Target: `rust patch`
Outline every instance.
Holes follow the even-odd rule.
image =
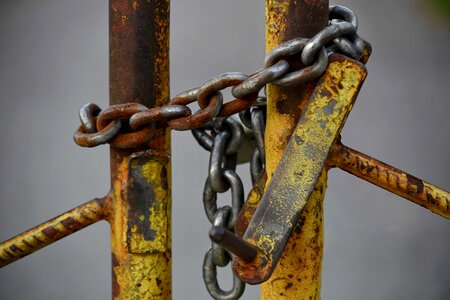
[[[129,206],[128,215],[129,216],[128,223],[128,227],[129,229],[127,233],[129,240],[133,234],[140,234],[141,234],[146,241],[152,241],[155,237],[155,230],[151,229],[150,208],[156,200],[154,189],[152,185],[144,176],[141,169],[142,163],[138,163],[137,166],[132,166],[130,170],[130,175],[128,193]],[[133,233],[130,229],[134,227],[135,225],[137,229],[137,232]]]
[[[76,231],[100,220],[102,215],[100,203],[106,199],[97,199],[89,202],[67,212],[6,241],[0,244],[0,260],[1,258],[0,268],[14,261],[30,254]]]
[[[338,167],[347,172],[411,201],[450,220],[450,196],[449,192],[445,191],[422,180],[376,159],[338,143],[333,146],[332,152],[329,158],[329,165]],[[363,165],[369,166],[365,171],[361,166]]]
[[[57,236],[58,232],[54,227],[49,227],[44,229],[43,228],[42,232],[45,236],[51,239],[53,239]]]
[[[117,276],[115,272],[114,268],[119,266],[119,262],[116,257],[113,253],[111,253],[112,259],[112,294],[113,298],[117,298],[120,294],[120,286],[117,281]]]
[[[61,223],[66,229],[73,230],[78,230],[82,228],[83,228],[83,224],[77,221],[73,218],[72,217],[68,217],[68,218],[61,221]]]
[[[127,235],[127,242],[130,253],[146,253],[165,252],[167,247],[168,214],[166,201],[169,194],[168,187],[169,189],[167,164],[169,160],[169,156],[166,152],[149,150],[144,152],[134,153],[131,157],[129,163],[129,171],[127,197],[128,202]]]
[[[429,193],[426,193],[427,204],[428,203],[433,205],[437,204],[437,203],[436,199]]]
[[[424,184],[423,184],[422,180],[419,179],[415,177],[408,174],[406,174],[407,179],[408,183],[416,187],[417,192],[419,195],[423,193],[424,188]]]
[[[16,245],[12,245],[10,248],[11,251],[16,252],[22,252],[23,254],[24,250],[23,250]]]
[[[235,234],[242,238],[258,205],[263,194],[267,179],[267,174],[264,168],[259,177],[258,177],[243,206],[240,213],[237,218],[235,224]]]
[[[330,59],[330,64],[317,85],[306,108],[303,113],[285,150],[283,156],[274,173],[244,235],[244,239],[258,248],[261,253],[261,257],[266,257],[269,265],[264,269],[256,265],[259,270],[252,270],[260,278],[267,280],[277,265],[290,236],[293,232],[296,237],[306,235],[315,240],[320,240],[320,234],[321,204],[312,203],[303,213],[310,200],[312,194],[322,194],[323,189],[318,185],[316,191],[314,191],[326,163],[328,155],[340,132],[353,105],[357,95],[366,75],[365,67],[358,62],[334,54]],[[323,97],[321,92],[338,81],[343,81],[343,88],[329,98]],[[247,282],[260,283],[254,278],[240,278]],[[353,68],[346,68],[344,75],[339,75],[342,68],[350,64]],[[310,224],[304,228],[300,227],[304,223],[310,222],[317,219],[317,223]],[[296,142],[295,136],[299,137],[306,142],[300,144]],[[311,244],[304,247],[312,249],[312,253],[318,250]],[[254,268],[255,264],[251,263],[246,268]],[[314,261],[314,254],[308,256]],[[246,269],[242,265],[239,270]],[[322,120],[325,126],[320,126]]]

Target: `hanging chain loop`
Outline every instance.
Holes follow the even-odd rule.
[[[236,172],[237,152],[244,138],[243,131],[243,125],[249,128],[256,142],[250,165],[252,181],[254,182],[263,169],[265,161],[264,136],[266,113],[265,98],[259,98],[255,105],[240,113],[241,123],[232,118],[224,119],[216,118],[201,128],[192,130],[193,135],[202,147],[211,153],[210,158],[208,176],[205,183],[203,195],[203,200],[206,216],[213,226],[224,227],[234,232],[234,224],[242,207],[244,198],[244,191],[242,181]],[[210,295],[216,300],[237,299],[244,293],[245,284],[233,275],[233,287],[228,291],[222,290],[219,285],[217,275],[217,267],[226,267],[231,260],[231,255],[222,247],[212,242],[211,247],[205,255],[203,267],[203,276],[206,287]],[[231,206],[217,207],[217,193],[224,193],[231,188]]]
[[[203,127],[192,131],[194,136],[201,146],[211,153],[209,163],[208,176],[205,182],[203,194],[203,202],[206,215],[212,226],[217,226],[224,227],[232,231],[234,230],[234,224],[242,207],[244,200],[244,190],[241,178],[236,174],[237,154],[244,138],[243,128],[241,124],[232,118],[225,119],[216,117]],[[217,267],[226,267],[231,260],[231,255],[223,248],[213,242],[211,247],[205,255],[203,267],[203,277],[208,291],[213,298],[218,300],[237,299],[243,294],[245,288],[245,284],[233,275],[233,287],[228,291],[222,290],[219,285],[217,275]],[[217,202],[217,197],[218,193],[224,193],[231,189],[231,205],[226,205],[222,207],[218,207]],[[228,85],[222,81],[224,77],[228,79],[233,76],[242,82],[239,74],[232,74],[230,77],[226,76],[211,83],[210,88],[213,93],[218,88],[226,87]]]
[[[221,267],[226,267],[231,259],[230,254],[226,250],[215,243],[212,242],[212,247],[211,245],[212,252],[213,262],[216,266]],[[215,217],[213,225],[216,226],[226,227],[227,225],[228,219],[231,213],[231,206],[225,206],[218,209]]]
[[[232,300],[239,299],[243,295],[245,288],[245,283],[240,280],[237,276],[233,275],[233,285],[230,291],[226,291],[222,290],[218,284],[217,275],[217,266],[213,260],[212,248],[206,254],[204,259],[203,268],[203,277],[208,291],[213,298],[217,300]]]

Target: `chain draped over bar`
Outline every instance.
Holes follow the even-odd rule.
[[[303,38],[294,35],[273,48],[267,55],[264,62],[264,68],[249,75],[238,72],[230,72],[219,75],[205,83],[201,87],[191,89],[180,94],[171,99],[168,105],[150,108],[137,101],[124,101],[114,104],[102,111],[97,105],[90,103],[83,106],[80,111],[80,117],[81,125],[74,134],[74,139],[77,144],[84,147],[94,147],[102,144],[109,143],[115,147],[123,149],[132,149],[144,145],[150,141],[155,133],[156,123],[177,130],[189,130],[202,127],[217,117],[226,118],[250,108],[257,101],[259,92],[270,83],[280,87],[297,89],[306,83],[318,78],[323,74],[328,64],[330,53],[342,53],[357,60],[364,57],[364,53],[370,52],[371,46],[357,35],[358,20],[353,11],[341,6],[326,6],[325,24],[330,23],[325,28]],[[232,86],[232,95],[237,98],[224,104],[221,90]],[[192,114],[191,110],[187,105],[195,102],[199,104],[200,110]],[[135,94],[136,99],[141,99]],[[120,78],[116,74],[114,78]]]

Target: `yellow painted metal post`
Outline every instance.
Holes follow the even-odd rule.
[[[321,268],[323,252],[323,200],[326,187],[327,175],[324,171],[301,217],[302,228],[298,227],[294,230],[276,269],[269,280],[261,285],[261,299],[265,300],[274,299],[320,299]],[[282,156],[283,152],[314,87],[314,82],[303,87],[283,88],[269,84],[267,90],[268,103],[266,136],[266,169],[269,182]],[[328,1],[287,0],[266,0],[266,53],[284,41],[297,37],[311,37],[328,24]]]
[[[111,231],[113,291],[113,299],[171,299],[171,252],[170,229],[170,192],[169,157],[164,153],[142,152],[133,155],[129,160],[125,159],[120,163],[119,176],[115,181],[112,189],[113,205],[113,214],[111,220]]]
[[[170,207],[171,203],[170,176],[170,131],[166,128],[157,128],[155,136],[146,146],[130,151],[111,147],[112,204],[109,219],[111,230],[113,299],[171,299],[171,264]],[[169,101],[169,0],[110,0],[110,104],[141,103],[149,107],[163,106]]]

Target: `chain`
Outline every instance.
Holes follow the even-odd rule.
[[[192,130],[194,137],[203,148],[211,153],[209,163],[208,174],[203,193],[203,200],[206,216],[213,226],[225,227],[234,232],[234,224],[243,204],[244,194],[242,181],[236,172],[237,158],[239,149],[244,139],[244,126],[251,130],[252,135],[256,142],[250,165],[252,181],[254,182],[261,172],[265,162],[264,141],[266,106],[265,98],[260,97],[252,107],[240,113],[241,124],[233,117],[225,119],[216,118],[201,128]],[[231,259],[231,254],[213,242],[211,247],[205,255],[203,266],[203,278],[208,291],[213,298],[218,300],[237,299],[243,294],[245,287],[244,283],[234,276],[233,281],[233,286],[229,291],[225,291],[220,288],[217,277],[217,267],[224,267],[228,265]],[[231,188],[231,206],[217,207],[217,194],[226,192]]]
[[[83,106],[80,111],[80,117],[81,125],[74,134],[74,141],[79,145],[85,147],[92,147],[107,143],[119,148],[130,149],[145,145],[153,138],[157,124],[161,127],[167,126],[176,130],[189,130],[203,127],[216,118],[225,118],[248,109],[257,101],[259,91],[269,83],[282,86],[296,86],[317,78],[322,75],[328,64],[328,54],[339,52],[355,59],[360,59],[365,49],[369,49],[370,45],[357,35],[358,20],[356,16],[350,9],[340,6],[330,6],[329,13],[330,18],[329,25],[311,39],[297,38],[281,44],[268,53],[264,62],[264,68],[250,75],[238,72],[224,73],[208,81],[200,87],[186,91],[176,96],[165,106],[152,108],[136,103],[113,105],[102,111],[97,105],[90,103]],[[299,70],[293,70],[286,59],[293,56],[300,56],[302,62],[305,67]],[[224,103],[221,90],[232,87],[232,95],[237,99]],[[187,105],[197,102],[200,109],[194,114]],[[263,160],[264,152],[258,143],[258,154]]]
[[[210,156],[208,173],[203,192],[203,202],[206,215],[212,226],[221,226],[233,231],[235,222],[243,204],[244,200],[244,190],[241,178],[236,172],[237,160],[238,151],[244,139],[244,131],[242,126],[238,121],[233,118],[216,118],[201,128],[193,130],[192,133],[201,146],[210,152]],[[226,300],[237,299],[241,297],[245,288],[245,284],[237,277],[233,275],[233,287],[228,291],[224,291],[219,285],[217,277],[217,267],[224,267],[228,265],[231,260],[231,255],[224,249],[213,242],[211,247],[207,252],[204,259],[203,268],[203,276],[205,284],[209,293],[214,299],[221,300]],[[229,189],[231,192],[231,206],[227,205],[222,207],[217,207],[217,193],[226,193]]]
[[[250,173],[253,186],[261,173],[265,165],[265,152],[264,135],[266,124],[266,113],[267,109],[266,104],[266,98],[260,97],[254,106],[240,113],[239,117],[243,125],[249,129],[255,141],[256,146],[253,150],[250,160]]]
[[[329,54],[334,53],[341,53],[359,61],[363,55],[364,50],[371,51],[370,45],[357,35],[358,21],[356,16],[350,9],[340,6],[329,6],[329,25],[310,39],[296,38],[281,44],[270,51],[265,57],[264,68],[250,75],[237,72],[224,73],[208,81],[200,87],[186,91],[176,96],[165,106],[152,108],[136,103],[113,105],[104,110],[91,103],[84,105],[80,111],[81,125],[73,136],[75,141],[79,146],[92,147],[107,143],[119,148],[130,149],[145,145],[151,140],[157,127],[169,127],[176,130],[191,130],[198,143],[210,153],[208,173],[203,192],[203,202],[206,215],[212,226],[224,227],[233,232],[235,223],[244,201],[244,190],[241,178],[236,172],[239,151],[244,140],[244,127],[252,133],[255,143],[250,160],[250,173],[253,185],[263,170],[265,163],[264,135],[266,120],[266,98],[258,96],[261,90],[269,83],[285,87],[300,85],[320,77],[328,66]],[[234,300],[241,298],[246,284],[233,274],[233,287],[227,292],[220,287],[217,276],[217,267],[227,267],[231,260],[231,254],[214,242],[206,253],[203,264],[203,278],[209,294],[216,300]],[[231,191],[231,205],[217,206],[217,195]],[[286,60],[294,56],[299,57],[305,67],[295,71]],[[221,91],[230,87],[234,100],[224,103]],[[200,108],[193,114],[188,105],[196,102]],[[230,116],[239,113],[239,119]]]

